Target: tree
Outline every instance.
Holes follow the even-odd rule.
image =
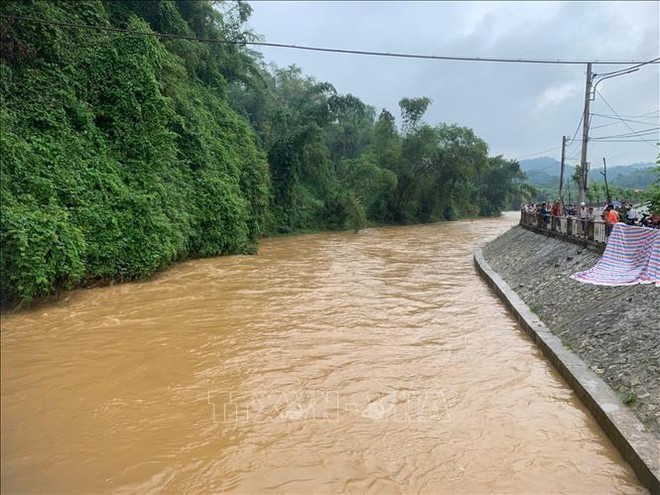
[[[326,131],[326,140],[330,153],[331,159],[335,165],[343,158],[357,158],[371,141],[374,122],[374,108],[366,105],[358,98],[352,95],[334,95],[330,97],[329,103],[332,114],[331,122]]]
[[[655,171],[657,175],[657,178],[655,182],[650,188],[647,196],[650,203],[650,209],[651,213],[656,214],[660,214],[660,152],[656,160],[656,164]]]
[[[500,155],[488,159],[488,167],[481,174],[479,182],[480,186],[478,190],[475,200],[480,209],[480,214],[486,216],[495,216],[501,214],[504,207],[510,205],[513,197],[520,197],[521,189],[515,185],[514,179],[521,179],[525,176],[520,169],[519,163],[515,160],[506,160]]]
[[[479,208],[475,203],[480,177],[488,166],[488,147],[486,143],[475,135],[472,129],[455,125],[440,124],[436,127],[439,151],[436,181],[440,194],[443,217],[454,216],[454,211],[460,216],[471,216],[479,213]]]
[[[587,190],[587,199],[592,203],[597,203],[606,198],[606,194],[605,192],[603,183],[599,182],[592,182],[591,186]]]
[[[401,141],[396,128],[395,119],[393,115],[385,109],[382,110],[374,127],[372,148],[375,155],[378,166],[389,170],[398,171],[401,164]]]
[[[431,98],[425,97],[421,97],[417,98],[403,98],[399,101],[402,117],[404,134],[410,134],[415,132],[419,125],[420,120],[432,102]]]

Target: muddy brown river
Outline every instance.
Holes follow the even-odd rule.
[[[645,493],[633,473],[580,402],[473,269],[473,249],[517,223],[517,213],[497,219],[310,235],[265,240],[258,255],[197,260],[181,264],[149,281],[73,292],[57,303],[2,317],[2,493],[533,493]]]

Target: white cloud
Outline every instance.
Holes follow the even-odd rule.
[[[537,112],[541,112],[545,111],[554,112],[560,104],[580,94],[583,89],[579,83],[573,82],[571,81],[551,86],[545,89],[536,100],[535,109]]]

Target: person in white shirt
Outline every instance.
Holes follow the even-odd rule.
[[[585,203],[586,202],[581,202],[580,205],[579,213],[579,217],[581,221],[582,229],[582,234],[586,236],[587,234],[588,217],[589,217],[588,209]]]

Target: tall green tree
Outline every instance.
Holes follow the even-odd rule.
[[[429,97],[410,98],[405,97],[398,102],[401,110],[403,126],[403,130],[405,134],[413,133],[418,129],[422,117],[426,112],[432,101]]]
[[[384,108],[380,114],[374,127],[372,147],[378,166],[393,171],[398,171],[402,161],[401,152],[401,140],[396,127],[396,122],[394,116]]]
[[[516,179],[522,179],[524,175],[521,170],[519,164],[516,160],[507,160],[500,155],[495,157],[489,157],[486,169],[480,172],[478,192],[475,199],[481,215],[488,216],[499,215],[503,209],[512,203],[512,199],[520,197],[519,193],[521,188],[517,187]],[[519,203],[516,208],[520,206]]]

